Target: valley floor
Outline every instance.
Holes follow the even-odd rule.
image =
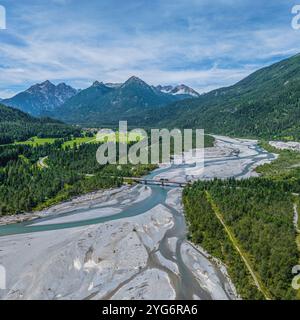
[[[181,201],[181,190],[154,186],[150,187],[137,185],[88,194],[35,214],[39,219],[20,224],[0,225],[0,264],[7,269],[7,290],[0,291],[0,299],[230,299],[239,298],[228,276],[224,265],[212,258],[201,249],[195,247],[186,240],[187,232]],[[199,179],[224,178],[232,176],[243,178],[257,175],[253,169],[260,164],[273,160],[275,156],[260,149],[254,141],[216,137],[217,141],[215,147],[207,149],[205,156],[205,165],[195,165],[192,159],[186,158],[186,165],[165,165],[151,173],[150,177],[156,179],[166,178],[181,181],[195,181]]]

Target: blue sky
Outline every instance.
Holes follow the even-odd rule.
[[[202,92],[234,83],[258,68],[300,52],[300,30],[296,31],[291,28],[292,15],[291,10],[295,4],[300,4],[300,0],[179,0],[91,0],[87,1],[73,0],[0,0],[0,5],[5,6],[7,13],[7,30],[0,30],[0,98],[8,97],[32,84],[48,79],[56,83],[64,81],[78,88],[85,88],[95,80],[107,82],[123,82],[132,75],[138,76],[151,84],[175,84],[184,83]]]

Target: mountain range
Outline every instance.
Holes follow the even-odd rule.
[[[60,107],[66,101],[79,92],[75,89],[63,83],[58,84],[57,86],[47,80],[45,82],[31,86],[30,88],[25,91],[20,93],[9,99],[5,99],[1,101],[5,105],[17,108],[32,115],[36,116],[40,116],[44,114]]]
[[[40,116],[49,115],[71,122],[88,124],[92,119],[98,122],[103,120],[103,112],[108,111],[116,112],[120,115],[133,113],[135,109],[141,110],[141,108],[155,107],[165,105],[178,100],[198,96],[197,92],[187,86],[183,85],[173,87],[167,86],[171,88],[169,92],[161,86],[156,87],[148,85],[142,80],[134,76],[123,83],[106,83],[95,81],[90,88],[82,90],[77,90],[63,83],[61,83],[56,86],[48,80],[42,83],[34,85],[25,91],[20,93],[9,99],[2,100],[3,104],[14,107],[35,116]],[[115,117],[106,115],[106,122],[115,122]]]
[[[45,114],[71,124],[77,124],[87,126],[116,126],[119,120],[127,120],[129,125],[142,127],[197,128],[202,128],[211,133],[222,134],[244,137],[257,137],[277,139],[300,140],[300,54],[289,58],[257,71],[232,86],[222,88],[200,95],[184,85],[178,86],[150,86],[142,80],[136,77],[132,77],[122,84],[104,83],[96,81],[89,88],[79,91],[63,84],[55,86],[47,81],[39,85],[34,86],[10,99],[2,100],[2,104],[13,105],[12,101],[21,101],[23,110],[32,105],[36,107],[30,108],[30,113]],[[55,104],[39,104],[34,98],[43,96],[42,102],[49,101],[55,96],[60,102]],[[42,95],[41,92],[56,92],[60,88],[65,94],[59,95],[51,94]],[[27,99],[22,101],[22,97],[31,97]]]
[[[85,125],[96,125],[100,124],[113,125],[117,124],[119,120],[130,120],[138,114],[145,112],[148,109],[163,107],[173,102],[190,97],[187,93],[175,95],[171,93],[166,93],[161,91],[155,87],[148,85],[146,82],[134,76],[121,85],[105,85],[104,83],[96,82],[90,87],[80,92],[75,96],[68,100],[65,104],[61,106],[59,114],[54,111],[51,115],[70,123],[77,123]]]

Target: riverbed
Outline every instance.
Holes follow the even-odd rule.
[[[227,274],[225,267],[207,255],[203,250],[192,245],[186,239],[187,231],[181,203],[181,189],[168,187],[135,185],[97,192],[82,196],[35,214],[34,220],[0,226],[0,262],[7,270],[7,290],[0,290],[0,299],[153,299],[177,299],[226,300],[239,298]],[[186,155],[184,165],[166,164],[149,174],[148,179],[168,179],[181,182],[194,181],[204,179],[235,177],[239,179],[257,175],[254,170],[258,165],[274,160],[275,155],[266,152],[257,145],[257,141],[234,139],[217,136],[215,146],[205,150],[205,160],[203,165]]]

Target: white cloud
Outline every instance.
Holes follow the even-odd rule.
[[[291,29],[289,24],[285,27],[280,26],[242,29],[229,32],[220,32],[221,28],[208,23],[208,17],[187,15],[187,27],[181,31],[177,25],[173,28],[164,28],[157,30],[148,30],[138,19],[128,26],[116,23],[118,16],[110,17],[114,23],[107,24],[106,12],[99,12],[99,19],[95,21],[84,17],[77,21],[71,14],[51,8],[45,11],[24,6],[17,11],[18,23],[28,27],[21,30],[15,28],[8,31],[11,37],[18,40],[23,45],[17,45],[12,41],[5,41],[0,44],[0,96],[10,94],[22,86],[24,88],[34,83],[48,79],[54,81],[65,81],[77,87],[87,86],[95,79],[112,82],[124,81],[133,74],[137,75],[152,84],[185,83],[202,92],[218,87],[232,84],[277,57],[292,55],[300,50],[299,37],[300,33]],[[166,1],[155,12],[161,11],[166,20],[182,15],[189,9],[183,2],[178,5],[170,1]],[[211,2],[204,0],[200,5],[198,1],[191,1],[190,5],[196,9]],[[57,5],[66,5],[71,1],[63,0],[51,0]],[[219,0],[217,4],[224,5],[225,0]]]

